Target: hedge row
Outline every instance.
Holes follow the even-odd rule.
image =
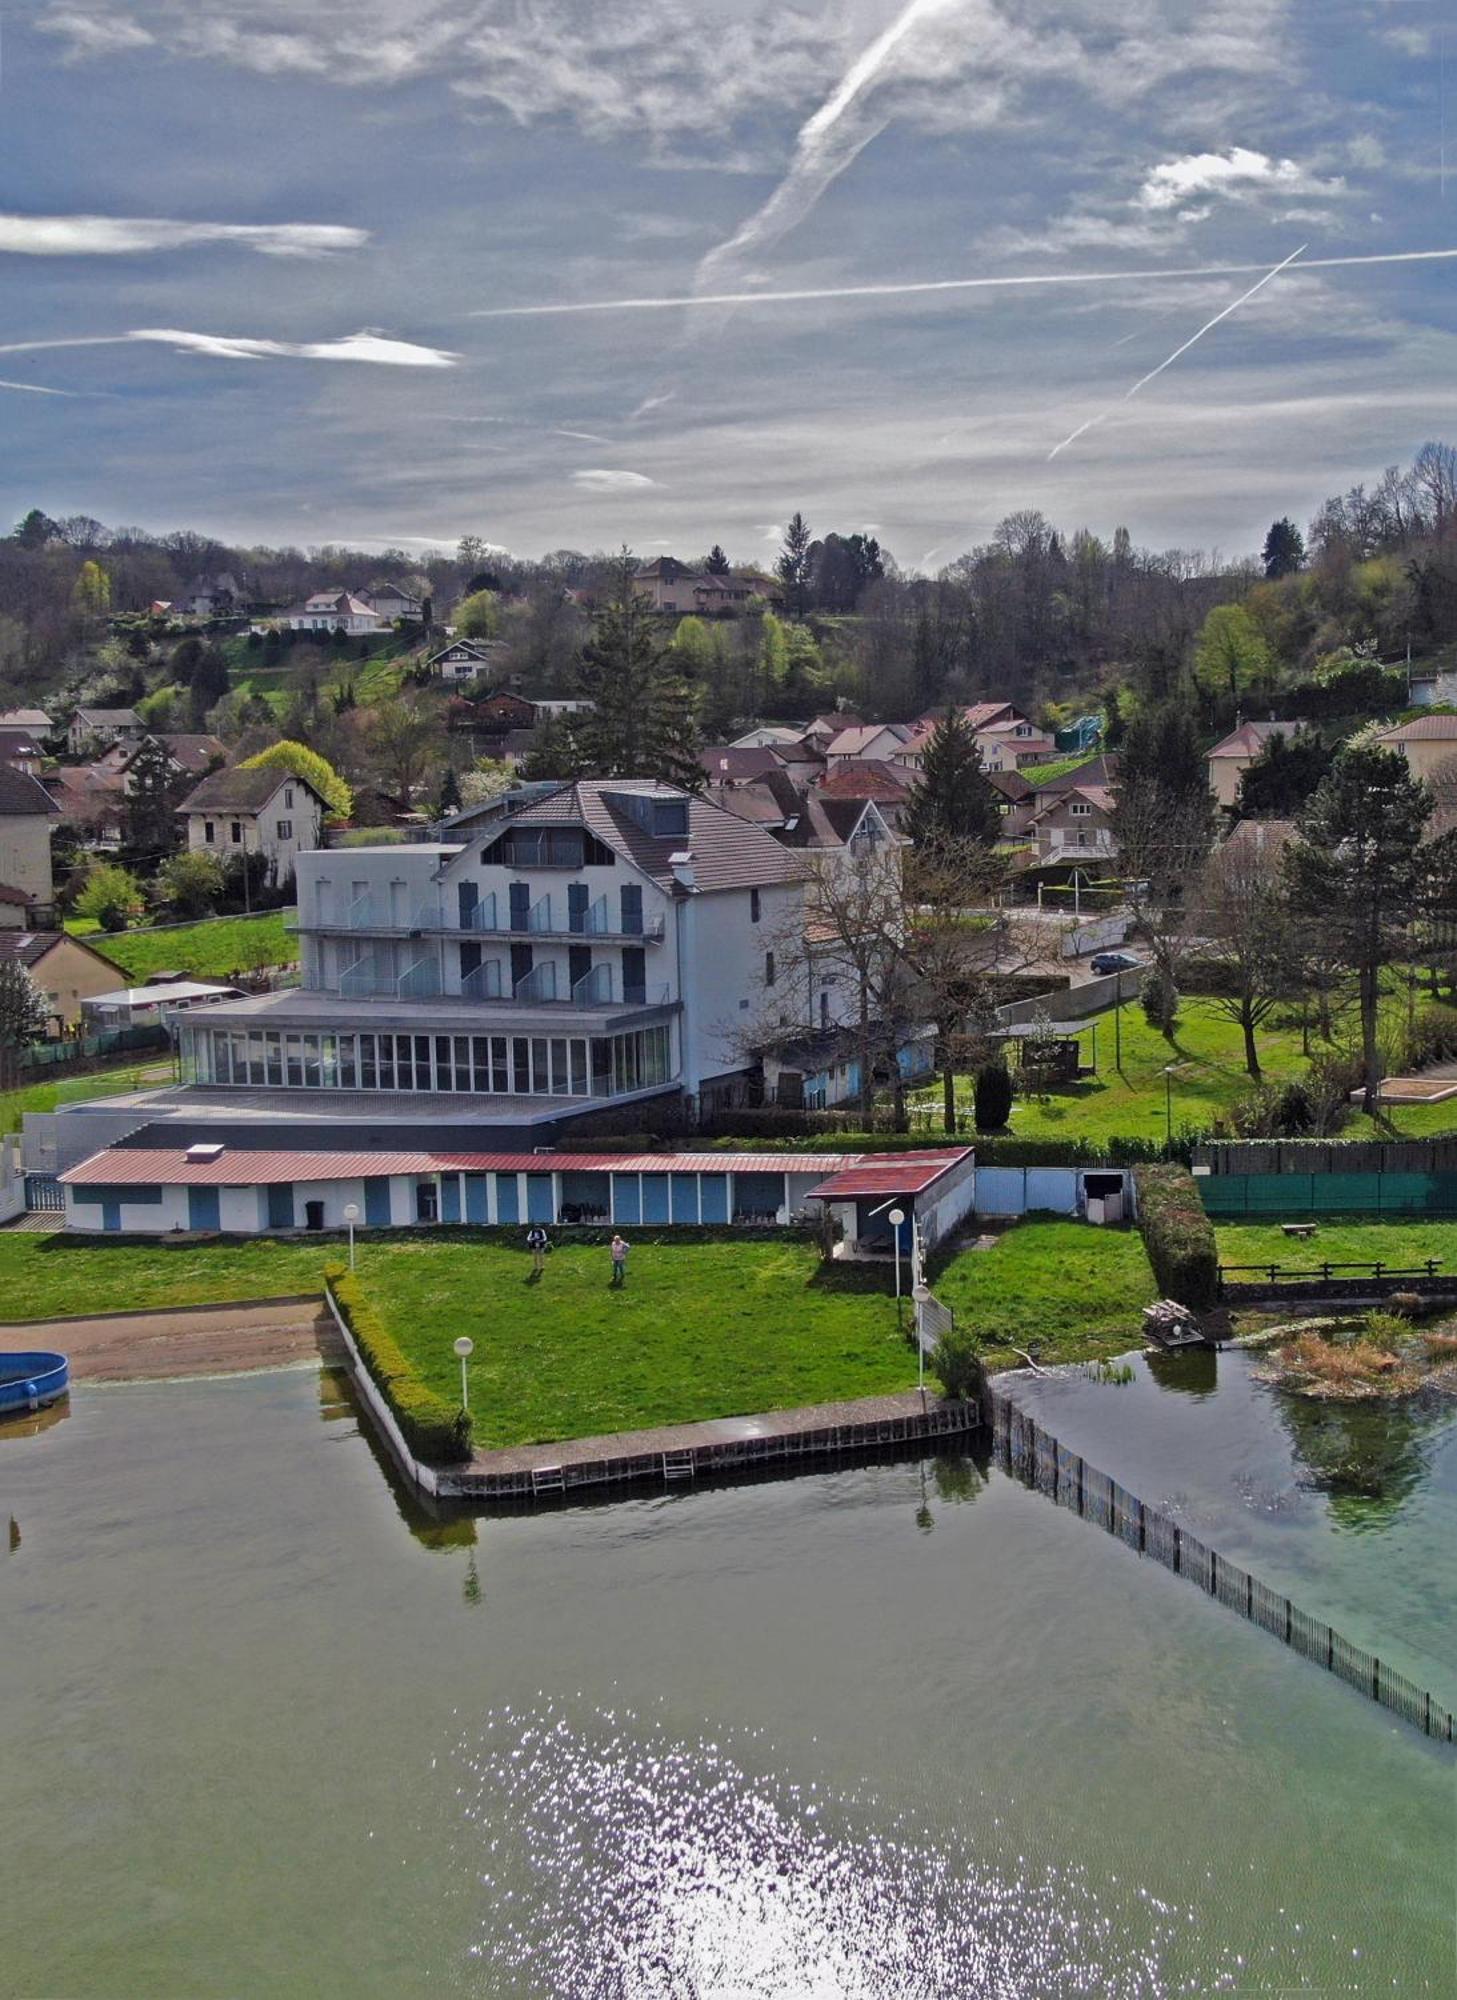
[[[1213,1226],[1203,1207],[1195,1179],[1185,1166],[1170,1163],[1137,1167],[1134,1174],[1140,1227],[1160,1294],[1197,1311],[1209,1309],[1217,1303],[1219,1291],[1218,1256]]]
[[[423,1384],[355,1276],[340,1262],[325,1267],[325,1280],[350,1331],[369,1374],[386,1399],[409,1448],[418,1459],[429,1464],[452,1464],[470,1457],[472,1442],[471,1418],[465,1411]]]

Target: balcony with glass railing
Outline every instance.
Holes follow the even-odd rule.
[[[523,909],[511,910],[493,891],[452,911],[440,901],[429,899],[404,906],[372,891],[350,901],[339,915],[290,912],[285,927],[298,933],[324,935],[522,937],[563,939],[598,938],[648,943],[662,943],[667,930],[664,916],[625,916],[607,895],[579,908],[550,891]]]

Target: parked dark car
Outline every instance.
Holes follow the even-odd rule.
[[[1090,961],[1090,970],[1097,975],[1106,975],[1137,969],[1143,962],[1137,955],[1123,951],[1111,951],[1095,954]]]

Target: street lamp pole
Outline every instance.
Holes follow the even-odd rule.
[[[348,1228],[349,1248],[349,1268],[352,1273],[355,1269],[355,1228],[360,1216],[359,1206],[352,1202],[345,1206],[343,1213]]]
[[[931,1299],[930,1291],[918,1276],[912,1292],[915,1311],[916,1340],[918,1356],[918,1389],[924,1406],[925,1388],[923,1308]]]
[[[461,1389],[462,1411],[468,1414],[469,1409],[468,1398],[467,1363],[473,1352],[473,1342],[468,1336],[460,1336],[454,1343],[454,1352],[460,1358],[461,1376]]]
[[[897,1321],[900,1326],[902,1313],[901,1240],[900,1232],[905,1220],[904,1211],[898,1207],[890,1210],[888,1218],[894,1233],[895,1255],[895,1293],[897,1309]]]

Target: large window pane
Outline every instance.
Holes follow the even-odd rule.
[[[321,1081],[320,1038],[317,1034],[306,1034],[302,1036],[303,1054],[304,1082],[306,1087],[317,1089]]]
[[[548,1053],[548,1044],[545,1038],[533,1038],[531,1044],[531,1083],[533,1094],[546,1094],[549,1090]]]
[[[270,1031],[264,1034],[264,1048],[266,1081],[271,1086],[282,1086],[285,1080],[281,1033]]]
[[[551,1067],[551,1086],[554,1094],[567,1094],[569,1086],[567,1059],[567,1044],[565,1038],[554,1038],[550,1045]]]
[[[303,1087],[303,1062],[302,1039],[299,1034],[291,1033],[285,1036],[285,1067],[287,1084],[291,1087]]]
[[[361,1089],[374,1090],[379,1086],[376,1065],[376,1040],[373,1034],[365,1033],[358,1036],[359,1054],[359,1079]]]
[[[529,1060],[529,1042],[524,1038],[513,1038],[512,1045],[513,1073],[512,1090],[513,1094],[529,1094],[531,1087]]]
[[[356,1046],[357,1038],[351,1034],[338,1036],[338,1087],[348,1090],[356,1089],[358,1082],[358,1070]]]
[[[457,1092],[469,1092],[472,1088],[470,1049],[470,1038],[458,1035],[454,1040],[455,1088]]]
[[[574,1039],[570,1046],[571,1072],[571,1094],[586,1095],[588,1088],[587,1065],[587,1043],[580,1039]]]
[[[453,1065],[451,1051],[451,1039],[447,1036],[438,1036],[434,1038],[435,1055],[435,1086],[438,1090],[447,1091],[454,1087]]]
[[[382,1090],[391,1090],[395,1089],[394,1036],[383,1034],[378,1037],[378,1066],[379,1070],[378,1087]]]
[[[412,1038],[405,1035],[395,1037],[395,1087],[402,1091],[414,1090],[415,1086],[415,1076]]]

